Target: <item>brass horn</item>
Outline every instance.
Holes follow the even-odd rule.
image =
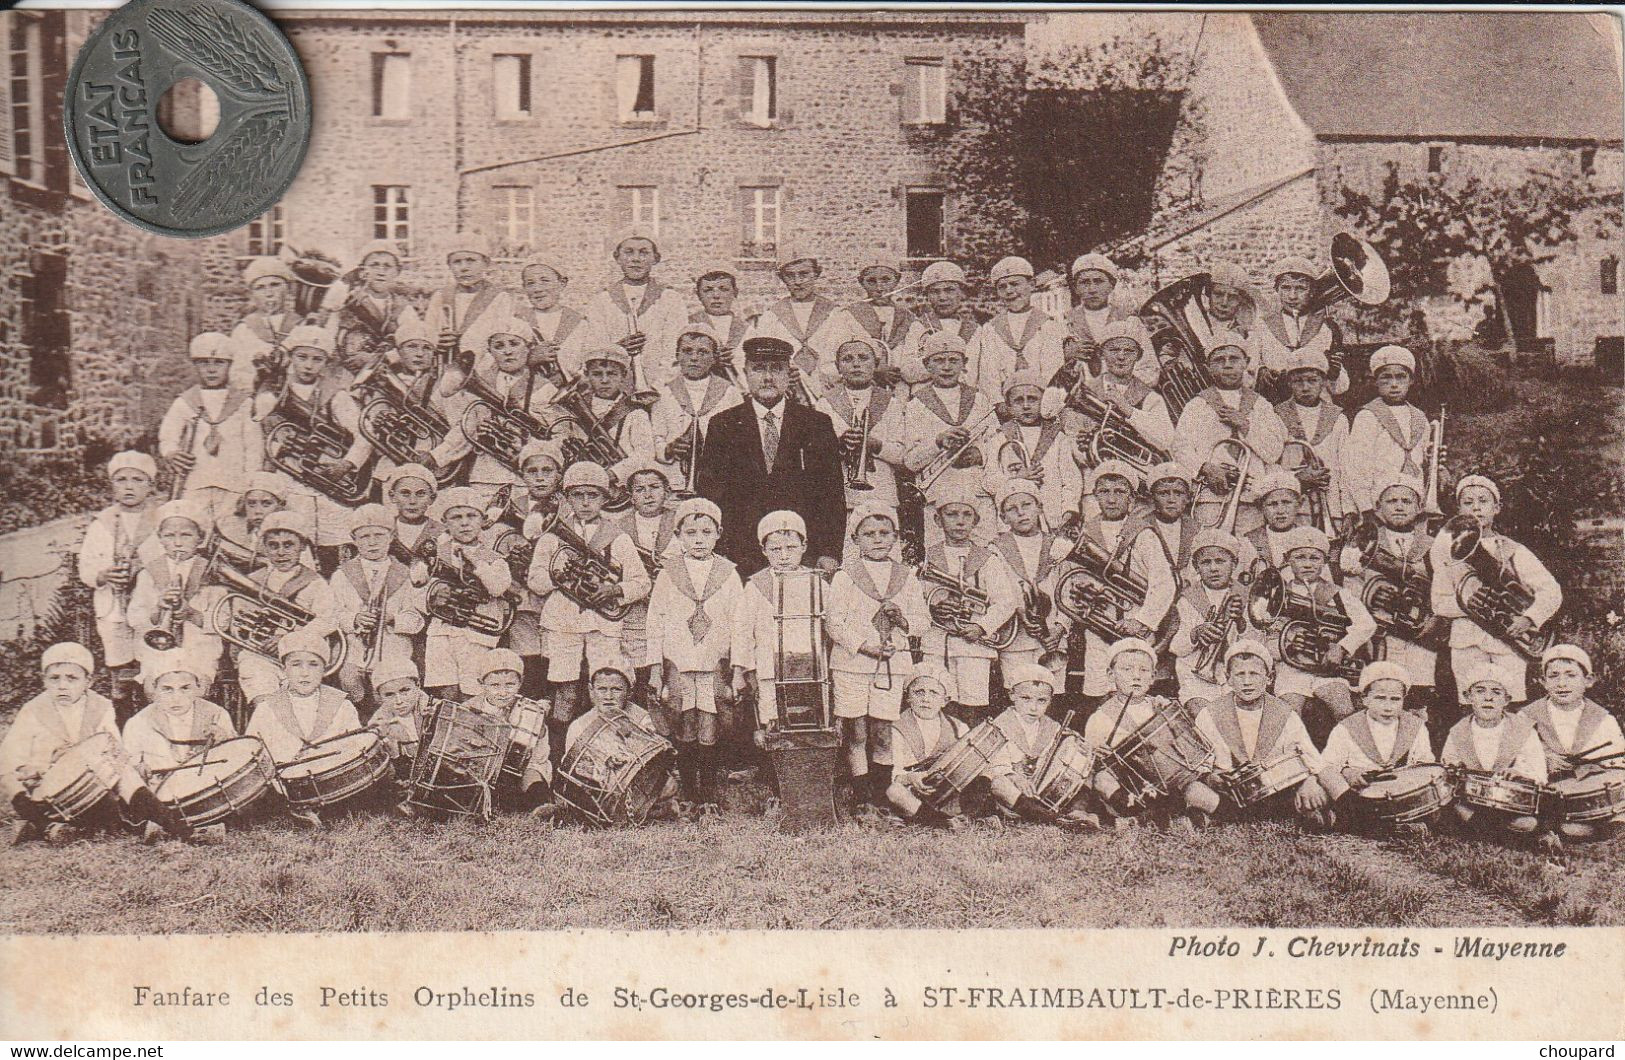
[[[1375,246],[1345,230],[1333,236],[1330,248],[1331,267],[1312,280],[1310,296],[1304,313],[1318,312],[1344,299],[1351,298],[1365,305],[1377,305],[1386,301],[1390,293],[1391,281],[1389,270]]]
[[[227,591],[211,610],[211,619],[224,641],[276,662],[280,657],[278,643],[283,636],[314,621],[315,616],[289,599],[243,575],[216,555],[211,560],[205,574],[206,581],[225,587]],[[335,631],[326,636],[330,647],[325,675],[330,677],[344,665],[349,646],[343,635]]]

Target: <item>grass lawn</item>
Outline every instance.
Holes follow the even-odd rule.
[[[1417,926],[1625,924],[1625,839],[1572,850],[1559,862],[1503,847],[1443,837],[1400,841],[1304,834],[1288,824],[1248,823],[1189,836],[1143,828],[1115,834],[1077,835],[1046,826],[981,827],[965,832],[848,824],[828,833],[790,839],[758,813],[764,790],[751,783],[730,788],[724,817],[602,832],[520,818],[433,824],[359,812],[316,834],[273,823],[240,830],[217,848],[166,842],[150,849],[122,836],[54,846],[36,843],[0,852],[0,870],[10,882],[0,903],[0,929],[15,933],[150,933],[256,931],[434,931],[571,928],[666,929],[1261,926]]]

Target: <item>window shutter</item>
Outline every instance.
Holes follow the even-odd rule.
[[[11,44],[8,25],[5,32],[0,32],[0,50],[4,50],[7,54],[4,62],[0,62],[0,173],[11,174],[15,173],[15,165],[12,116],[9,48]]]
[[[741,120],[753,118],[753,109],[755,82],[755,68],[756,60],[752,57],[740,56],[737,61],[736,74],[735,117]]]
[[[920,68],[913,64],[904,62],[902,72],[901,121],[905,123],[917,122],[920,116],[922,99],[921,88],[922,78]]]

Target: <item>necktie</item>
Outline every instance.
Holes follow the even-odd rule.
[[[776,413],[770,410],[765,414],[763,422],[763,448],[765,463],[768,471],[771,472],[775,463],[780,437]]]
[[[204,419],[207,424],[208,430],[204,437],[203,442],[205,452],[212,457],[218,455],[221,442],[221,437],[218,431],[218,422],[213,413],[208,412],[206,402],[202,410]]]

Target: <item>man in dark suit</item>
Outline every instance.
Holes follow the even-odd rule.
[[[845,522],[843,472],[836,434],[828,415],[789,400],[791,345],[780,338],[758,336],[743,342],[748,399],[739,405],[718,413],[711,419],[696,465],[696,492],[718,504],[724,517],[718,551],[734,562],[744,578],[766,566],[756,538],[757,522],[768,512],[790,509],[802,516],[808,529],[806,563],[832,571],[839,566]]]

